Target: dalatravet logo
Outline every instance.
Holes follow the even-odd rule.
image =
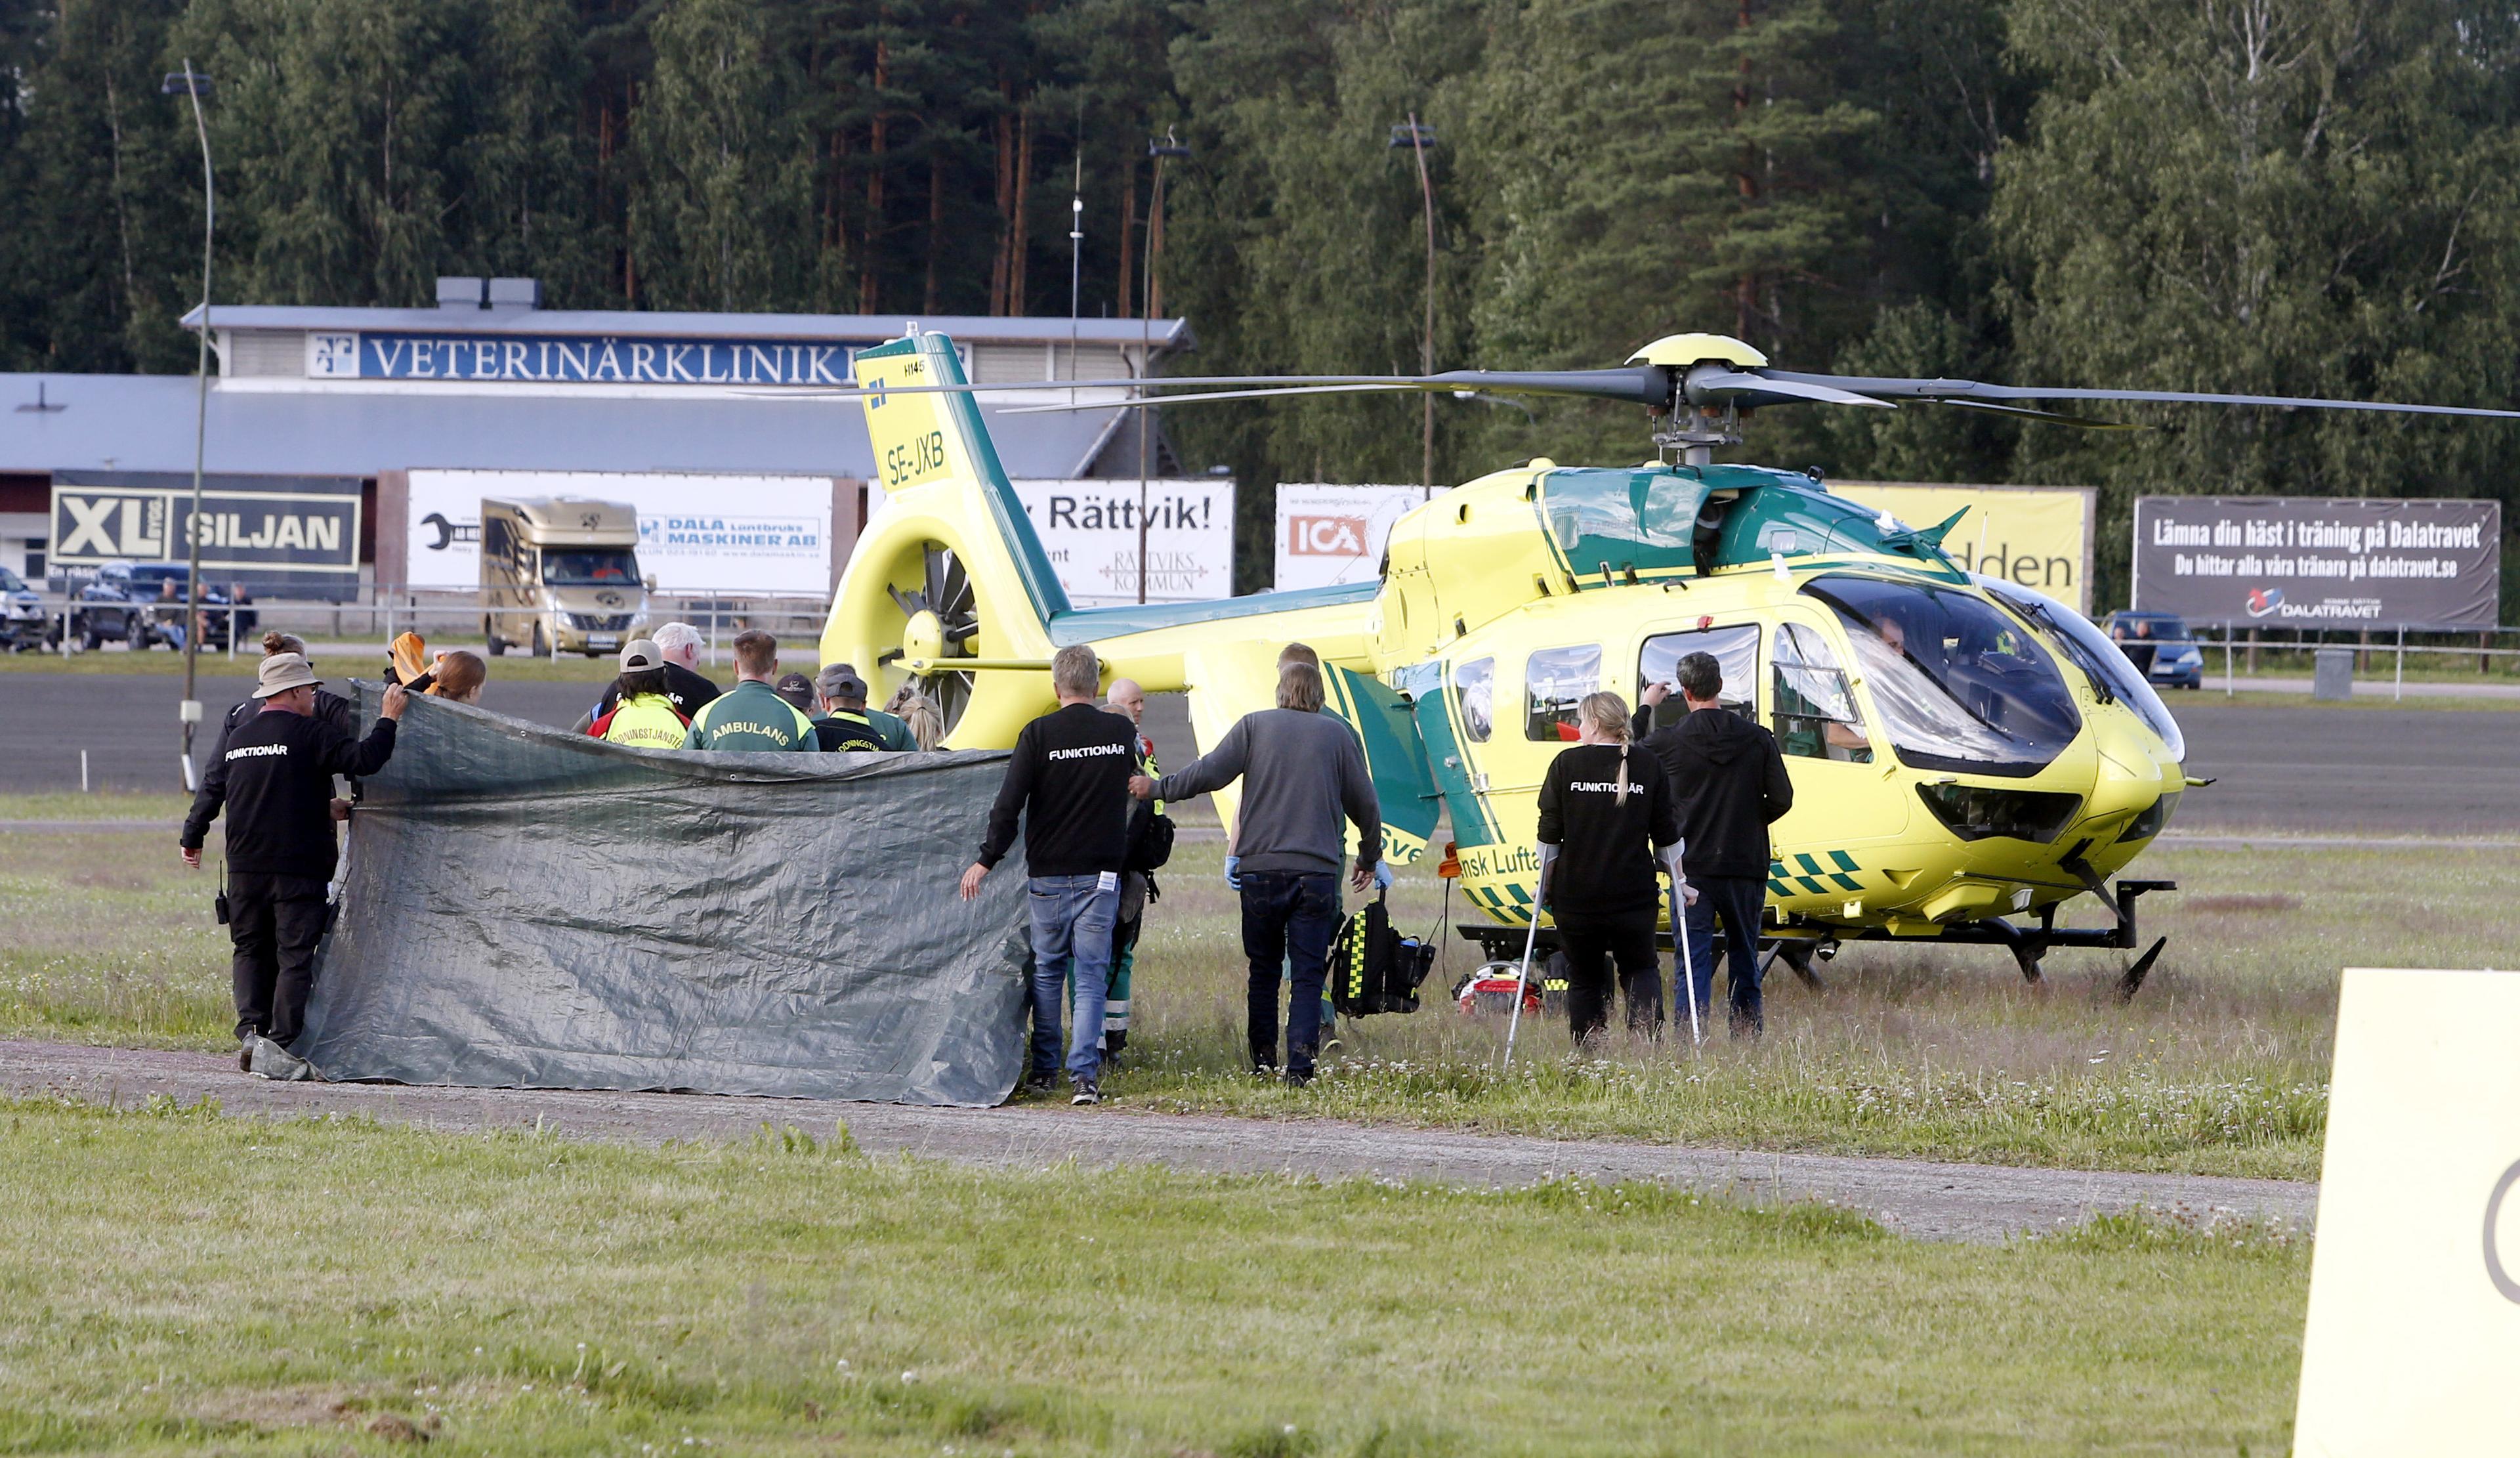
[[[2262,618],[2272,615],[2280,610],[2284,600],[2284,593],[2280,587],[2251,588],[2246,599],[2246,611],[2251,618]]]

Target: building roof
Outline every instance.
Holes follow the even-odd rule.
[[[205,459],[209,472],[249,474],[373,476],[380,470],[425,468],[789,474],[874,478],[877,471],[861,406],[856,400],[705,390],[612,393],[586,387],[506,391],[448,386],[431,388],[278,388],[213,379],[208,406]],[[0,472],[89,470],[191,472],[194,463],[196,385],[190,377],[0,373]],[[983,398],[981,408],[1009,475],[1018,478],[1086,478],[1111,441],[1126,437],[1114,409],[998,418],[1001,407]]]
[[[899,337],[910,328],[946,335],[965,342],[1055,343],[1074,339],[1084,343],[1132,344],[1149,341],[1159,349],[1189,348],[1193,343],[1185,320],[1066,319],[1042,317],[790,314],[537,309],[524,307],[349,308],[275,305],[216,305],[211,322],[217,330],[293,330],[667,337],[744,339],[879,341]],[[199,328],[202,310],[198,304],[181,317],[184,328]]]

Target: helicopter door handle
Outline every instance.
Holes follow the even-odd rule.
[[[1459,768],[1462,761],[1458,756],[1448,755],[1443,758],[1444,765],[1449,768]]]

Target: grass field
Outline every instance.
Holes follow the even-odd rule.
[[[1271,1458],[1336,1454],[2280,1452],[2287,1438],[2308,1264],[2303,1243],[2245,1228],[2209,1232],[2123,1219],[2000,1249],[1920,1246],[1823,1207],[1756,1212],[1662,1190],[1557,1185],[1512,1194],[1066,1169],[1022,1176],[856,1156],[831,1130],[659,1152],[518,1135],[445,1135],[350,1122],[236,1121],[163,1102],[136,1111],[0,1104],[0,1452],[386,1453],[425,1435],[451,1453],[1124,1454]]]
[[[1458,1015],[1440,995],[1476,956],[1456,942],[1419,1014],[1354,1023],[1314,1087],[1296,1094],[1241,1072],[1239,927],[1213,843],[1184,843],[1142,948],[1130,1061],[1105,1086],[1118,1102],[1155,1110],[1348,1117],[1525,1132],[2040,1164],[2314,1178],[2322,1133],[2336,974],[2345,965],[2471,965],[2501,940],[2520,874],[2510,855],[2470,849],[2157,848],[2140,866],[2184,888],[2146,900],[2146,926],[2172,944],[2135,1003],[2121,1006],[2111,990],[2123,954],[2054,953],[2046,988],[2025,987],[2000,950],[1849,945],[1817,994],[1779,974],[1770,984],[1770,1035],[1763,1045],[1613,1042],[1593,1056],[1574,1057],[1561,1023],[1527,1025],[1513,1072],[1496,1072],[1502,1026]],[[0,837],[0,1035],[217,1049],[229,1026],[225,936],[208,916],[212,874],[186,872],[161,835],[104,833]],[[1433,928],[1436,884],[1414,874],[1393,894],[1403,928]]]

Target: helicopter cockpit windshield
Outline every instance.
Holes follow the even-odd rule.
[[[2185,760],[2183,737],[2168,707],[2115,643],[2080,614],[2047,596],[2001,579],[1980,575],[1975,578],[1981,587],[2055,638],[2057,648],[2087,673],[2103,700],[2114,699],[2126,704],[2161,740],[2174,760]]]
[[[1828,573],[1813,579],[1803,590],[1835,610],[1844,622],[1888,738],[1903,761],[1913,767],[2017,777],[2034,775],[2055,759],[2081,730],[2081,713],[2054,659],[2030,631],[1973,594],[1923,584]]]

